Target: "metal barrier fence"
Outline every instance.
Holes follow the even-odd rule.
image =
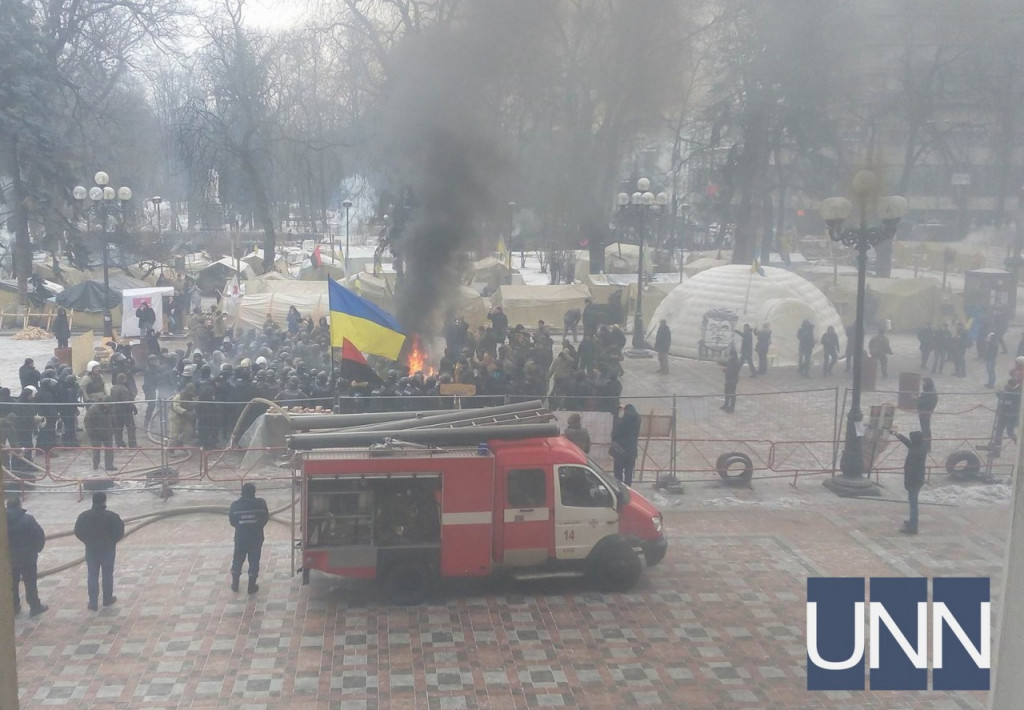
[[[722,476],[722,454],[746,455],[754,479],[791,478],[794,486],[802,476],[833,475],[841,451],[847,392],[838,387],[784,392],[740,394],[736,415],[718,414],[721,395],[685,395],[583,399],[586,409],[555,411],[562,426],[571,411],[579,411],[592,439],[591,458],[610,470],[611,412],[619,404],[633,403],[645,421],[634,477],[639,481],[659,481],[666,477],[685,482]],[[44,444],[45,434],[36,435],[32,446],[14,430],[7,432],[12,445],[2,451],[4,467],[37,479],[32,485],[60,487],[83,486],[83,482],[105,477],[122,485],[149,486],[165,480],[152,472],[171,469],[178,481],[234,482],[250,478],[290,478],[283,447],[230,448],[223,422],[205,450],[192,441],[175,441],[170,400],[134,401],[138,414],[133,416],[139,447],[113,448],[114,471],[107,471],[104,450],[86,445],[64,444],[72,427],[81,429],[84,411],[89,405],[5,403],[16,416],[26,407],[53,419],[52,438]],[[1002,442],[1000,458],[990,457],[995,417],[995,397],[991,389],[976,393],[940,394],[940,404],[932,419],[933,437],[927,472],[946,471],[948,457],[963,451],[989,475],[1011,475],[1013,470],[1010,442]],[[467,409],[526,400],[525,396],[404,396],[335,398],[329,408],[341,412]],[[901,473],[905,449],[896,441],[878,453],[872,472],[875,477]],[[865,392],[863,408],[867,413],[872,405],[898,402],[899,392]],[[918,428],[916,410],[897,410],[896,423],[902,432]],[[198,407],[230,406],[237,417],[247,403],[197,403]],[[86,433],[77,431],[69,439],[88,444]],[[325,400],[302,400],[306,408],[325,405]],[[31,451],[31,457],[16,452]],[[69,411],[77,405],[77,416]],[[146,426],[146,410],[151,416]]]

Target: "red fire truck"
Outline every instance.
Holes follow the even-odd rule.
[[[302,451],[295,458],[301,482],[301,539],[303,582],[308,584],[311,569],[353,578],[377,579],[393,603],[415,604],[426,598],[437,578],[474,577],[503,573],[519,578],[582,575],[607,591],[624,591],[635,585],[645,566],[659,564],[668,550],[660,513],[645,498],[600,469],[569,441],[556,435],[527,438],[491,439],[476,446],[431,447],[409,444]]]

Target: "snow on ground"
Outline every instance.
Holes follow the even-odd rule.
[[[701,501],[704,506],[715,507],[752,507],[775,508],[791,508],[804,506],[809,504],[809,501],[800,499],[785,497],[781,497],[769,500],[747,500],[731,497],[718,497]]]
[[[936,503],[966,506],[1003,505],[1012,501],[1013,489],[1011,485],[1003,483],[995,484],[981,484],[971,485],[950,485],[933,488],[926,488],[922,490],[919,500],[923,503]]]

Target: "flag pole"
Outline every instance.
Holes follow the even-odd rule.
[[[330,368],[330,378],[332,391],[336,391],[334,355],[333,334],[331,331],[330,302],[330,275],[325,272],[325,277],[328,294],[328,332],[329,346]],[[332,400],[332,411],[334,409]]]

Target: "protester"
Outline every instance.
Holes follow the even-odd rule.
[[[997,394],[996,421],[993,442],[997,447],[1001,446],[1003,435],[1006,434],[1016,445],[1017,441],[1015,430],[1019,422],[1022,386],[1017,380],[1011,377],[1007,382],[1002,391]]]
[[[761,329],[757,330],[756,339],[755,350],[758,356],[758,366],[757,371],[759,375],[763,375],[767,373],[768,363],[768,354],[772,340],[772,331],[769,323],[764,323]]]
[[[37,565],[38,555],[45,546],[45,533],[34,517],[24,510],[19,497],[13,496],[7,499],[7,533],[12,575],[12,584],[15,614],[20,613],[21,609],[20,594],[20,582],[24,583],[26,601],[29,607],[30,616],[37,616],[50,608],[40,601],[37,584]]]
[[[617,417],[613,425],[611,435],[612,442],[611,449],[614,466],[614,477],[628,486],[632,487],[634,469],[638,451],[638,441],[641,425],[641,419],[633,404],[627,404],[623,409],[621,416]]]
[[[904,486],[908,492],[909,518],[900,529],[901,534],[918,534],[918,499],[920,490],[924,484],[926,468],[927,446],[921,431],[911,431],[909,438],[893,431],[899,440],[906,446],[908,450],[904,466]]]
[[[881,328],[876,335],[871,338],[868,344],[868,353],[874,360],[878,362],[882,378],[888,378],[888,357],[893,354],[889,340],[885,333],[885,329]]]
[[[582,450],[586,454],[590,453],[591,443],[591,439],[588,430],[582,424],[581,414],[573,412],[569,417],[567,421],[567,425],[564,431],[564,436]]]
[[[728,413],[734,412],[736,401],[736,394],[740,373],[742,366],[735,350],[731,349],[727,360],[723,367],[725,380],[724,385],[724,403],[721,409]]]
[[[654,348],[657,354],[659,365],[658,374],[668,374],[668,359],[671,343],[671,331],[665,319],[661,319],[658,328],[656,332]],[[750,367],[753,368],[752,362]]]
[[[754,345],[754,332],[749,324],[744,324],[742,331],[733,331],[741,337],[740,354],[740,367],[741,371],[744,364],[748,364],[751,372],[751,377],[756,377],[758,373],[753,361]]]
[[[58,343],[57,348],[68,348],[71,334],[69,320],[65,308],[58,308],[57,315],[53,322],[51,329]]]
[[[921,430],[924,437],[927,448],[930,449],[932,436],[931,425],[931,420],[938,403],[938,397],[934,383],[932,378],[927,377],[922,380],[922,390],[917,401],[917,408]]]
[[[834,327],[830,325],[821,339],[821,343],[823,348],[823,376],[827,377],[832,374],[832,371],[839,357],[839,339]]]
[[[102,574],[102,606],[110,606],[118,600],[113,594],[113,577],[117,543],[124,537],[124,524],[119,515],[106,509],[107,497],[104,492],[95,492],[92,497],[92,507],[78,516],[74,530],[75,535],[85,546],[85,554],[87,569],[88,608],[93,611],[97,611],[100,587],[100,577]]]
[[[813,325],[810,321],[805,319],[802,323],[797,333],[798,347],[798,370],[803,377],[809,377],[813,350],[816,344]]]

